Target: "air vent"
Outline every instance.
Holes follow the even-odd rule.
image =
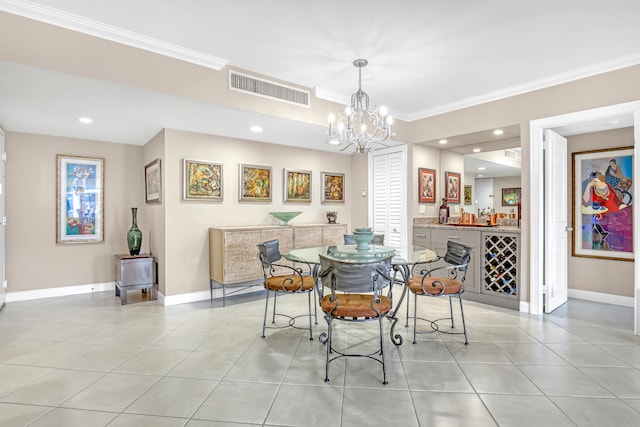
[[[521,159],[521,153],[517,151],[513,150],[505,150],[505,157],[520,161]]]
[[[230,70],[229,73],[229,88],[232,90],[289,103],[301,106],[310,107],[310,92],[297,89],[283,85]]]

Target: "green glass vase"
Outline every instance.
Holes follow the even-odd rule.
[[[141,247],[142,241],[142,234],[141,230],[137,226],[137,208],[131,208],[132,214],[132,225],[127,234],[127,239],[128,247],[130,255],[139,255]]]

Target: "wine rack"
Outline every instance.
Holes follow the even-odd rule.
[[[519,241],[517,236],[505,234],[484,234],[483,245],[483,253],[482,284],[483,288],[481,292],[517,299],[519,298],[518,261],[518,247]]]

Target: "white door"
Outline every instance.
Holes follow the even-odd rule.
[[[5,218],[4,203],[4,190],[5,184],[4,180],[5,174],[5,167],[4,133],[1,127],[0,129],[0,307],[1,309],[6,300],[5,288],[6,284],[5,267],[5,236],[4,231],[5,225],[4,216]]]
[[[406,146],[389,149],[376,151],[370,154],[369,160],[371,165],[371,177],[370,181],[371,195],[370,223],[374,229],[375,234],[385,234],[385,246],[389,246],[399,250],[406,245],[406,210]]]
[[[474,184],[476,196],[474,202],[476,209],[483,211],[485,210],[490,211],[493,207],[494,200],[493,187],[493,179],[484,179],[482,180],[475,180]]]
[[[568,219],[567,148],[567,140],[550,129],[545,129],[544,142],[544,161],[545,165],[544,184],[544,219],[545,227],[544,252],[544,313],[550,313],[567,301],[568,287],[568,252],[567,223]]]

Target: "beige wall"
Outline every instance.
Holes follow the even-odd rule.
[[[568,246],[569,259],[568,268],[568,280],[570,289],[598,292],[630,297],[634,296],[633,274],[634,270],[634,262],[610,260],[593,258],[576,257],[571,255],[573,242],[570,235]],[[568,223],[572,224],[572,202],[571,198],[573,181],[571,176],[572,166],[571,154],[575,152],[629,146],[633,146],[633,128],[620,129],[587,134],[568,137],[568,163],[567,168],[569,174],[567,191],[569,204],[568,209]]]
[[[209,251],[207,231],[209,227],[280,224],[268,213],[272,211],[302,211],[301,215],[292,220],[292,224],[327,223],[326,211],[338,211],[338,223],[351,223],[352,195],[346,194],[344,204],[321,203],[321,172],[344,173],[348,186],[353,178],[351,163],[353,156],[243,140],[165,129],[164,174],[164,195],[162,207],[165,214],[165,253],[163,261],[166,273],[164,294],[170,296],[209,289]],[[182,163],[185,158],[190,159],[223,162],[224,199],[222,203],[182,201]],[[239,202],[239,163],[272,166],[272,202],[266,203]],[[284,203],[283,168],[308,170],[312,171],[312,202],[305,204]]]
[[[113,254],[127,253],[126,233],[131,225],[131,207],[143,208],[143,189],[141,183],[142,148],[137,146],[7,132],[6,137],[6,186],[5,201],[7,221],[6,234],[6,274],[9,292],[13,292],[76,285],[112,282],[114,277],[114,267]],[[104,243],[88,244],[56,244],[56,186],[57,154],[104,158]],[[146,237],[148,230],[143,209],[138,214],[138,224]],[[146,241],[142,248],[148,248]]]

